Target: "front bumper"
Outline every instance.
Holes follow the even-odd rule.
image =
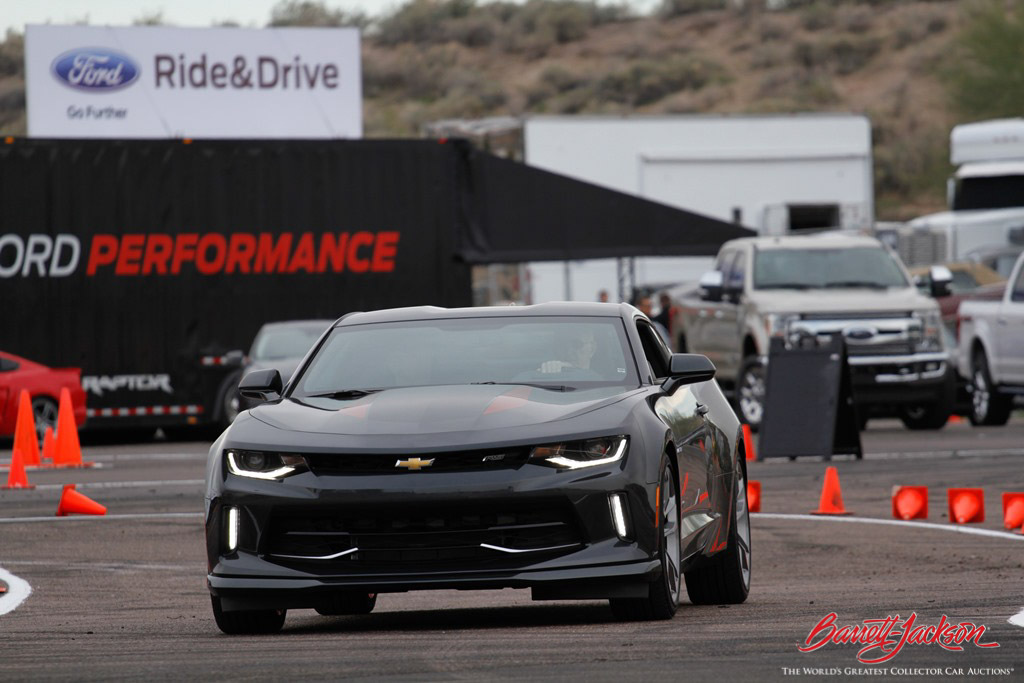
[[[567,472],[530,464],[513,469],[483,472],[406,472],[395,474],[349,476],[302,473],[277,481],[260,481],[214,471],[219,480],[210,497],[206,524],[210,590],[226,610],[313,607],[338,591],[391,592],[446,588],[464,589],[533,588],[535,599],[574,599],[646,596],[648,584],[660,574],[654,518],[654,487],[630,472],[643,469],[628,456],[621,464]],[[612,525],[608,494],[624,494],[629,521],[628,539],[619,538]],[[229,549],[228,509],[237,509],[236,549]]]
[[[849,356],[849,362],[855,400],[860,404],[912,405],[926,404],[952,400],[952,373],[947,351],[896,356]]]

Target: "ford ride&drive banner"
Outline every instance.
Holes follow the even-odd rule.
[[[352,28],[284,28],[274,29],[76,26],[29,25],[26,31],[25,51],[28,130],[30,137],[66,138],[358,138],[362,136],[361,68],[359,30]]]

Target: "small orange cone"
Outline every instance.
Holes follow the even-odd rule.
[[[892,493],[892,513],[894,518],[903,520],[922,519],[928,519],[928,494],[927,487],[919,486],[894,486]]]
[[[838,473],[837,469],[833,465],[826,468],[823,488],[818,509],[810,513],[812,514],[827,515],[842,515],[851,514],[844,507],[842,499]]]
[[[755,513],[760,512],[761,504],[761,482],[753,480],[748,480],[747,487],[747,492],[748,508],[749,512]]]
[[[1014,529],[1024,526],[1024,493],[1018,492],[1002,493],[1002,498],[1004,521],[1004,527],[1007,529]]]
[[[959,524],[983,522],[985,520],[983,490],[979,488],[949,488],[948,493],[948,507],[949,519]]]
[[[52,427],[47,427],[44,433],[42,450],[41,455],[42,465],[52,467],[54,463],[54,459],[56,443],[54,433]]]
[[[756,454],[754,448],[752,433],[748,424],[742,424],[742,431],[745,449],[745,457],[747,461],[756,460]]]
[[[22,465],[40,465],[38,437],[35,425],[35,421],[31,405],[31,399],[27,390],[22,390],[19,397],[18,411],[16,418],[13,450],[20,450],[22,454]]]
[[[19,448],[15,448],[13,452],[7,484],[2,488],[7,489],[33,489],[35,487],[29,483],[26,475],[22,452]]]
[[[61,390],[58,414],[56,441],[54,456],[54,467],[85,467],[94,466],[93,462],[83,462],[80,444],[69,391],[66,387]]]
[[[64,485],[56,513],[56,516],[66,516],[72,514],[95,515],[106,515],[107,508],[75,490],[75,485]]]

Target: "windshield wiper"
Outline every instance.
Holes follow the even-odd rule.
[[[379,392],[383,390],[374,388],[368,389],[352,388],[350,389],[344,389],[330,392],[315,394],[311,394],[307,397],[328,398],[343,400],[357,398]]]
[[[506,382],[484,381],[470,383],[473,385],[503,385],[526,386],[547,390],[563,392],[574,391],[576,387],[566,385],[548,384],[521,382]]]
[[[786,289],[805,290],[810,289],[815,286],[805,283],[789,282],[784,282],[780,283],[761,284],[757,285],[757,289]]]
[[[860,288],[883,289],[888,289],[889,285],[874,281],[849,280],[847,281],[836,281],[825,283],[825,288]]]

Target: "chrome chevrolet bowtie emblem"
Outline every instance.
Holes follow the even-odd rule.
[[[403,467],[409,470],[420,470],[426,467],[430,467],[434,463],[434,459],[422,460],[417,457],[406,460],[400,460],[396,461],[395,468]]]

